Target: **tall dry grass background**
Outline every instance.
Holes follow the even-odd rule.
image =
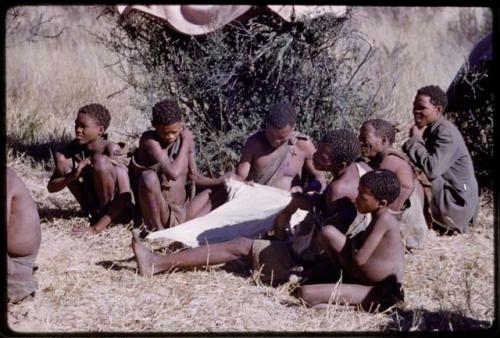
[[[492,325],[495,314],[494,291],[494,248],[492,195],[483,193],[480,219],[470,233],[451,237],[439,237],[431,233],[425,248],[406,255],[405,304],[394,312],[371,314],[333,307],[323,310],[308,309],[288,294],[288,287],[273,288],[256,283],[246,275],[239,276],[219,267],[164,274],[149,279],[138,276],[131,258],[130,234],[126,227],[115,227],[94,238],[75,239],[69,234],[72,226],[85,224],[85,219],[76,217],[77,205],[67,191],[49,195],[46,189],[51,167],[49,147],[54,143],[72,137],[75,114],[80,106],[92,102],[103,103],[113,115],[109,132],[111,140],[137,142],[135,135],[149,127],[149,121],[131,107],[135,94],[115,72],[117,58],[94,41],[93,34],[106,32],[109,26],[98,17],[103,7],[98,6],[23,7],[18,27],[6,32],[6,133],[9,141],[7,163],[26,183],[38,205],[42,221],[43,239],[38,259],[40,288],[34,299],[8,306],[8,324],[14,330],[26,332],[137,331],[179,332],[184,331],[219,332],[266,331],[414,331],[486,329]],[[411,122],[411,105],[416,89],[427,84],[437,84],[446,89],[474,45],[491,26],[491,12],[485,8],[397,8],[363,7],[354,9],[352,21],[377,48],[372,62],[362,69],[380,83],[396,77],[400,80],[385,99],[392,108],[379,114],[400,123],[404,128],[397,141],[402,141]],[[31,24],[39,19],[51,19],[34,32]]]

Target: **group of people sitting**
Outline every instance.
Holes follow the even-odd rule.
[[[456,126],[443,116],[447,103],[446,94],[436,85],[418,89],[413,105],[414,124],[401,151],[394,148],[396,129],[390,122],[382,119],[373,119],[363,122],[358,135],[347,129],[330,130],[315,144],[311,139],[295,130],[297,117],[294,107],[287,103],[276,103],[270,107],[262,129],[249,137],[243,147],[236,171],[214,178],[203,176],[196,166],[194,137],[183,123],[182,112],[175,102],[168,100],[157,102],[152,109],[152,130],[144,131],[136,149],[127,156],[124,145],[109,141],[105,133],[110,123],[110,112],[100,104],[89,104],[79,109],[75,122],[75,139],[54,152],[55,170],[48,183],[49,193],[68,188],[90,220],[89,226],[73,228],[76,235],[100,233],[111,224],[140,224],[141,232],[133,230],[132,247],[140,275],[148,276],[173,269],[219,264],[238,259],[245,259],[262,279],[272,284],[290,282],[293,275],[301,277],[294,293],[311,306],[332,303],[357,305],[366,310],[383,310],[403,300],[404,249],[422,248],[426,232],[431,228],[444,232],[466,232],[477,216],[479,205],[478,188],[470,155]],[[154,254],[144,245],[142,237],[147,233],[172,227],[209,213],[228,200],[225,185],[229,179],[274,187],[291,193],[291,201],[275,218],[273,231],[261,234],[258,238],[237,237],[225,242],[211,243],[165,255]],[[33,273],[41,235],[39,218],[35,204],[23,182],[7,167],[8,297],[13,303],[36,291],[37,283]],[[299,208],[309,212],[295,230],[290,228],[290,218]],[[299,250],[296,242],[308,239],[306,246]],[[325,178],[326,171],[333,177],[328,184]],[[341,271],[342,283],[337,283]]]

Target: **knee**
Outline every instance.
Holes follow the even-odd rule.
[[[139,182],[139,186],[141,190],[152,191],[159,188],[160,184],[158,177],[156,173],[156,172],[149,170],[142,172]]]
[[[250,239],[245,237],[239,236],[232,240],[233,244],[232,246],[233,252],[235,255],[241,256],[245,256],[249,254],[251,250],[252,244],[253,241]]]
[[[92,159],[94,172],[95,171],[101,173],[109,170],[112,166],[111,162],[110,162],[108,157],[106,155],[98,154],[94,155]]]

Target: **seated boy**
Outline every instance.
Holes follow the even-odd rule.
[[[375,169],[387,169],[393,171],[396,175],[400,184],[401,191],[398,197],[388,207],[400,221],[402,227],[401,229],[404,242],[410,248],[422,248],[427,230],[430,225],[430,213],[424,214],[427,209],[424,209],[424,196],[423,189],[415,174],[410,162],[406,155],[393,148],[393,143],[395,139],[396,129],[390,122],[380,119],[373,119],[364,122],[360,130],[359,138],[361,145],[361,153],[367,159],[370,166]],[[425,215],[429,220],[427,224]]]
[[[41,232],[39,216],[36,205],[33,200],[28,189],[20,179],[7,167],[6,174],[6,182],[7,188],[6,193],[7,247],[7,293],[8,301],[15,303],[34,293],[38,287],[38,283],[33,274],[34,270],[35,260],[40,246],[41,238]]]
[[[55,169],[47,187],[50,193],[59,191],[67,187],[74,196],[86,215],[90,214],[91,226],[77,227],[72,230],[75,235],[90,234],[96,234],[102,231],[111,223],[128,223],[132,217],[130,185],[126,165],[126,157],[121,148],[118,144],[108,141],[105,132],[109,126],[111,118],[109,111],[102,105],[93,103],[84,106],[79,109],[75,122],[75,133],[76,137],[73,141],[66,145],[58,147],[54,155]]]
[[[417,92],[413,105],[413,111],[415,124],[410,130],[410,138],[402,147],[414,165],[422,171],[432,194],[430,206],[433,223],[439,229],[462,232],[467,232],[470,223],[474,222],[477,216],[479,208],[479,201],[478,186],[475,176],[472,160],[463,138],[456,126],[451,122],[442,117],[447,105],[447,97],[441,88],[432,85],[420,88]]]
[[[152,125],[155,130],[149,130],[143,133],[139,142],[139,146],[132,157],[129,165],[131,184],[147,230],[152,231],[171,227],[196,217],[204,215],[212,209],[210,196],[212,191],[208,189],[195,196],[188,196],[186,189],[188,174],[194,184],[209,187],[223,186],[225,175],[215,180],[201,175],[198,171],[195,160],[195,153],[193,137],[191,132],[183,126],[182,113],[180,109],[174,101],[164,100],[155,104],[152,110]]]
[[[336,284],[327,284],[305,285],[298,289],[298,296],[305,300],[307,304],[314,306],[319,304],[338,303],[350,305],[360,304],[364,310],[373,310],[377,308],[384,310],[400,301],[404,300],[402,285],[404,269],[404,250],[400,235],[399,223],[387,209],[388,205],[396,199],[400,193],[399,181],[391,170],[382,169],[366,173],[360,180],[356,202],[356,207],[360,213],[371,213],[373,219],[364,231],[349,239],[334,226],[330,225],[323,226],[321,234],[326,244],[326,250],[333,256],[337,256],[343,268],[346,283]]]
[[[305,263],[293,250],[289,241],[252,240],[244,237],[239,237],[233,240],[221,243],[211,244],[164,256],[151,253],[141,242],[137,233],[133,233],[132,244],[140,274],[147,276],[169,270],[173,267],[183,268],[219,264],[246,257],[252,261],[254,272],[260,272],[262,281],[281,282],[287,282],[294,266],[301,266]],[[297,207],[313,209],[311,213],[322,219],[330,220],[341,228],[345,228],[355,217],[351,212],[344,212],[343,208],[356,200],[359,178],[364,172],[370,170],[366,164],[358,164],[353,161],[360,156],[359,140],[352,132],[345,130],[336,130],[327,134],[320,142],[318,149],[313,158],[316,167],[333,172],[334,179],[323,193],[315,198],[309,198],[305,195],[293,199],[291,207],[287,208],[282,219],[286,224],[286,220]]]
[[[275,103],[270,108],[264,122],[264,129],[254,134],[248,138],[241,152],[241,157],[236,172],[238,176],[245,180],[253,181],[260,184],[272,186],[292,192],[302,191],[301,183],[303,169],[307,170],[311,177],[307,190],[321,191],[326,183],[324,174],[315,169],[312,162],[312,157],[315,151],[315,146],[306,136],[294,131],[297,117],[293,106],[287,103]]]

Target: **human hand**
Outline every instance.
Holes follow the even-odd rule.
[[[294,186],[288,191],[293,194],[294,193],[302,193],[303,191],[302,187],[300,186]]]
[[[80,161],[76,167],[71,173],[71,178],[74,179],[78,179],[80,176],[82,171],[87,165],[91,165],[91,161],[90,158],[85,158],[84,160]]]
[[[420,128],[416,125],[414,125],[410,130],[410,137],[414,136],[421,137],[422,137],[425,130],[426,130],[427,126],[424,126]]]

